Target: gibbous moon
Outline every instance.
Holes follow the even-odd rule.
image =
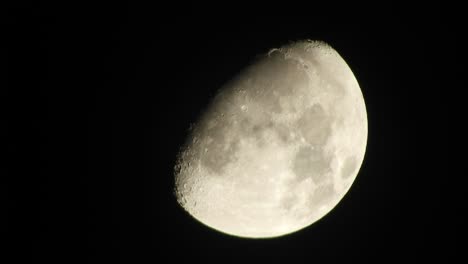
[[[259,238],[277,237],[297,231],[310,225],[329,213],[346,194],[356,177],[364,157],[367,139],[367,116],[363,96],[357,80],[343,58],[331,47],[323,42],[306,40],[293,43],[268,52],[222,87],[192,128],[185,144],[180,151],[175,169],[175,194],[180,205],[191,215],[202,223],[221,232],[240,237]]]

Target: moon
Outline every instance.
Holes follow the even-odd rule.
[[[363,162],[367,140],[367,116],[363,94],[353,73],[342,57],[329,45],[320,41],[303,40],[288,44],[265,53],[222,87],[192,127],[186,141],[178,155],[175,167],[175,195],[179,204],[192,216],[205,225],[226,234],[249,238],[271,238],[293,233],[312,224],[330,212],[346,194],[354,181]]]

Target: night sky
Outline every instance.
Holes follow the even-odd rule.
[[[402,256],[406,254],[421,256],[444,252],[438,244],[454,249],[458,235],[441,226],[446,217],[455,218],[462,213],[450,211],[443,201],[449,184],[448,161],[448,100],[450,88],[443,77],[448,64],[445,51],[456,50],[456,43],[438,6],[405,8],[388,6],[344,7],[341,12],[317,11],[312,4],[287,9],[277,4],[275,12],[266,10],[272,6],[232,6],[225,4],[198,6],[173,6],[118,4],[103,6],[63,6],[23,3],[1,11],[2,34],[0,63],[2,70],[0,84],[4,109],[2,136],[8,158],[0,173],[0,233],[9,246],[1,249],[18,259],[49,260],[109,263],[158,262],[163,257],[213,260],[217,257],[241,257],[248,261],[250,256],[270,257],[295,256],[311,262],[328,258],[347,258],[345,252],[354,252],[356,256]],[[349,192],[333,211],[310,227],[280,238],[263,240],[243,239],[225,235],[206,227],[192,218],[179,207],[173,194],[173,170],[176,154],[186,138],[189,127],[221,86],[261,54],[292,41],[303,39],[323,40],[336,49],[354,72],[363,92],[368,113],[369,133],[366,156],[358,176]]]

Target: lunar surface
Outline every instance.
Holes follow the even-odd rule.
[[[367,116],[362,92],[354,75],[344,60],[334,49],[324,42],[307,40],[292,43],[266,53],[222,87],[192,128],[186,143],[181,149],[175,168],[175,194],[180,205],[191,215],[202,223],[221,232],[240,237],[259,238],[277,237],[297,231],[310,225],[329,213],[346,194],[356,177],[364,157],[367,139]]]

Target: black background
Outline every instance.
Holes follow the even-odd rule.
[[[335,8],[339,6],[319,7],[314,4],[291,5],[243,6],[224,4],[199,6],[182,4],[173,6],[117,4],[102,6],[63,6],[52,4],[23,3],[2,10],[1,79],[2,105],[6,114],[5,146],[8,156],[1,177],[1,235],[10,247],[2,249],[19,259],[97,262],[161,261],[163,255],[175,260],[183,258],[215,260],[217,256],[241,256],[247,261],[249,256],[295,256],[314,261],[319,257],[340,258],[351,252],[359,259],[369,256],[429,256],[457,246],[456,233],[451,233],[443,223],[445,217],[458,218],[443,201],[449,181],[447,145],[448,129],[448,86],[443,77],[450,63],[447,54],[456,49],[457,42],[438,6],[397,7],[386,5]],[[257,55],[294,40],[307,39],[325,40],[340,53],[356,75],[364,95],[368,112],[369,134],[366,156],[359,175],[348,194],[332,212],[315,224],[299,232],[276,239],[258,240],[242,239],[220,234],[195,221],[178,206],[172,192],[175,155],[187,134],[188,128],[219,87],[252,61]],[[459,74],[458,69],[451,69],[453,75]]]

